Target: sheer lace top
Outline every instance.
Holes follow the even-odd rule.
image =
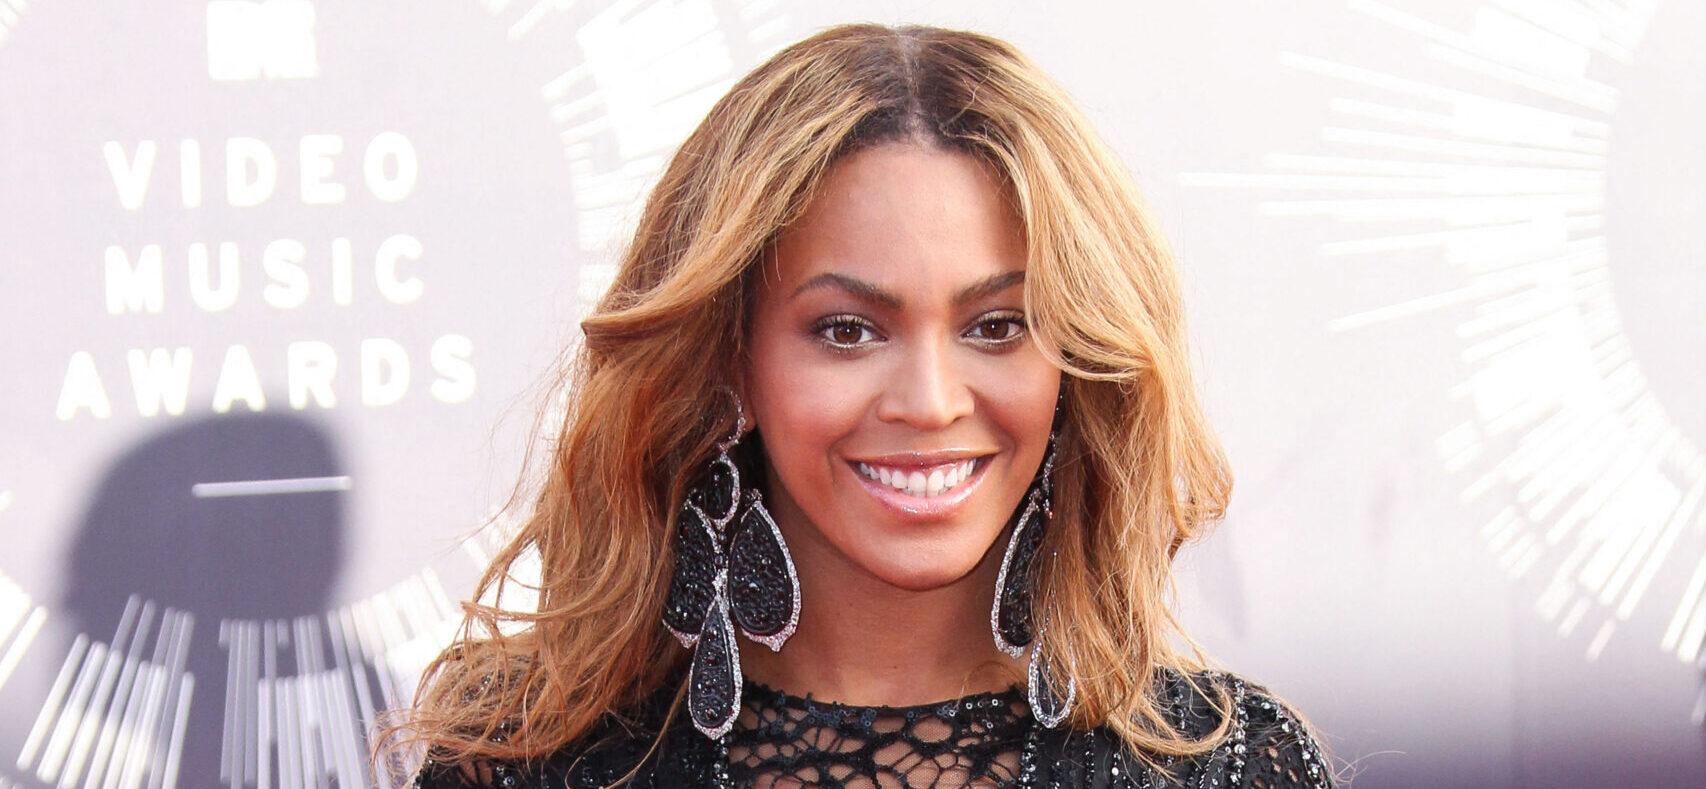
[[[796,697],[749,681],[743,700],[743,715],[729,742],[730,773],[736,785],[760,787],[914,787],[1015,786],[1020,774],[1020,757],[1032,728],[1024,692],[1015,686],[1002,693],[977,694],[946,702],[905,707],[853,706]]]
[[[855,706],[790,695],[749,680],[744,688],[742,713],[730,735],[713,743],[678,717],[649,755],[657,728],[639,730],[614,723],[553,754],[524,762],[451,765],[429,759],[415,779],[417,789],[560,787],[578,789],[613,785],[632,773],[628,787],[840,787],[909,789],[913,787],[1093,787],[1105,789],[1334,787],[1317,743],[1266,689],[1225,671],[1196,674],[1199,684],[1218,683],[1234,696],[1233,723],[1228,737],[1213,750],[1198,756],[1160,759],[1170,775],[1157,772],[1135,756],[1111,730],[1044,729],[1033,722],[1021,687],[907,707]],[[1162,698],[1172,724],[1194,737],[1211,732],[1220,720],[1207,699],[1174,673],[1162,671]],[[668,696],[661,693],[652,713],[667,709]]]

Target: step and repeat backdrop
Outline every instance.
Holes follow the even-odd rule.
[[[1239,474],[1233,510],[1211,538],[1180,555],[1179,608],[1209,653],[1309,712],[1358,787],[1680,787],[1706,784],[1706,405],[1706,267],[1695,259],[1706,240],[1704,7],[1644,0],[1408,0],[1288,3],[785,3],[778,0],[0,0],[0,628],[0,787],[369,786],[366,732],[376,710],[405,704],[420,667],[447,642],[472,583],[514,518],[498,509],[521,474],[532,420],[558,413],[549,377],[610,275],[645,194],[671,151],[737,77],[779,47],[838,21],[921,22],[986,31],[1018,43],[1070,91],[1126,160],[1181,258],[1203,392]]]

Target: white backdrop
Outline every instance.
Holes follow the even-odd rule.
[[[1706,783],[1706,514],[1706,427],[1701,237],[1706,6],[1641,0],[1440,0],[1124,3],[443,0],[128,2],[109,0],[0,0],[0,446],[0,786],[363,786],[361,728],[375,708],[400,702],[420,663],[437,649],[495,536],[464,536],[514,481],[541,379],[610,275],[610,263],[664,158],[730,82],[776,48],[837,21],[921,22],[976,29],[1012,40],[1068,88],[1131,167],[1182,261],[1202,389],[1239,475],[1230,516],[1210,540],[1182,554],[1179,603],[1198,638],[1223,662],[1299,704],[1356,770],[1355,787],[1682,787]]]

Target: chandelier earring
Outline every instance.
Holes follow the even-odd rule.
[[[1060,688],[1060,675],[1041,647],[1039,628],[1033,620],[1033,599],[1039,552],[1048,524],[1052,519],[1053,475],[1058,435],[1063,418],[1065,391],[1063,386],[1058,396],[1043,462],[1008,524],[1010,533],[997,580],[990,621],[995,645],[1010,657],[1020,657],[1029,645],[1032,653],[1027,673],[1029,702],[1036,719],[1046,727],[1054,727],[1064,720],[1076,695],[1075,682],[1067,671],[1065,689]]]
[[[663,624],[684,646],[694,650],[689,676],[688,707],[693,724],[712,740],[728,732],[737,716],[744,681],[735,636],[736,627],[749,638],[778,652],[797,627],[800,608],[799,582],[791,554],[756,485],[743,485],[741,469],[731,453],[745,433],[746,417],[736,394],[737,419],[733,435],[717,444],[717,453],[690,488],[676,512],[675,566],[663,614]]]

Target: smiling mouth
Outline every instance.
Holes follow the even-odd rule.
[[[890,467],[859,461],[850,462],[856,472],[868,481],[887,488],[897,493],[926,500],[946,496],[975,480],[992,455],[988,455],[927,467]]]

